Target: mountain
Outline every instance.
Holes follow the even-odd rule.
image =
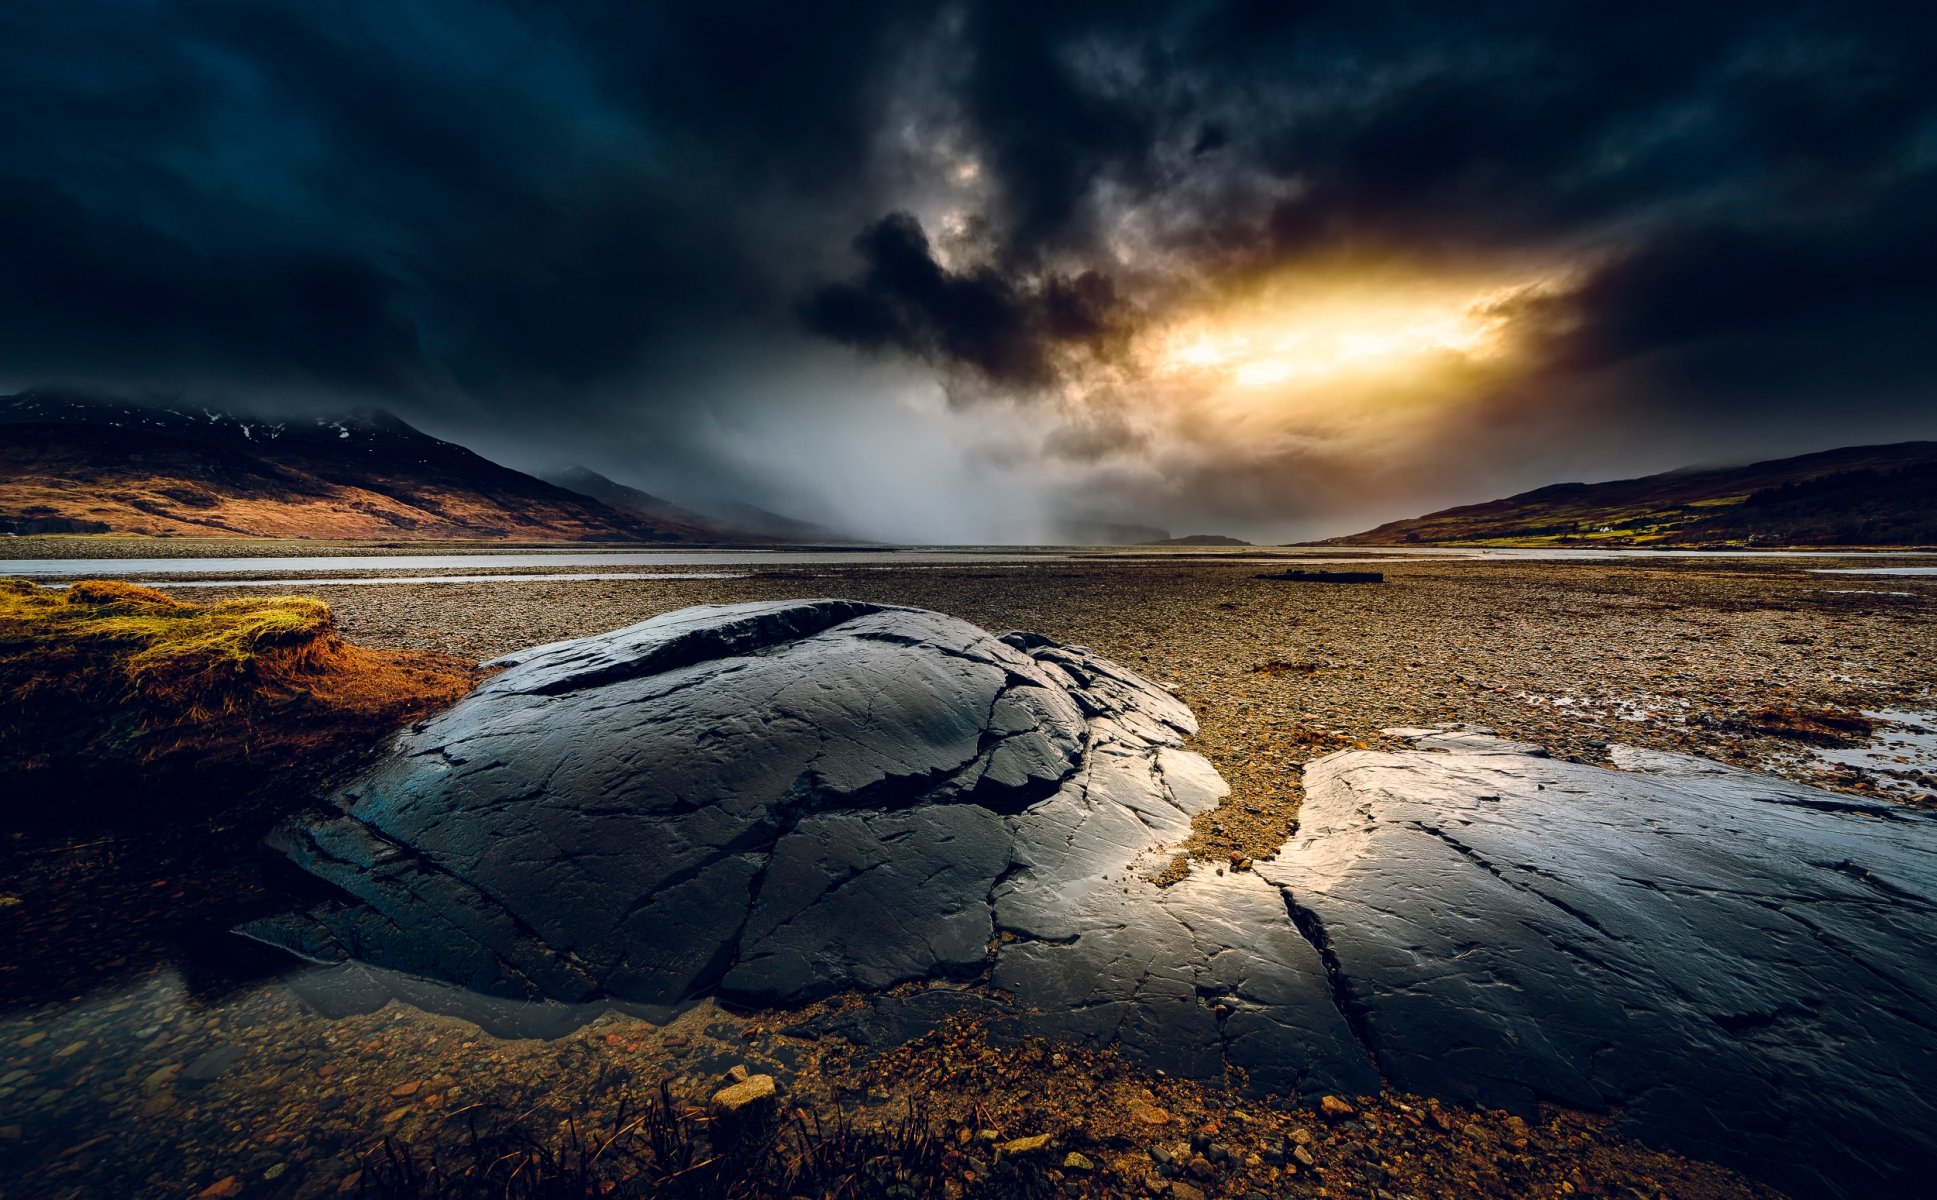
[[[265,419],[199,407],[148,407],[76,394],[30,392],[0,399],[0,532],[111,532],[153,535],[256,536],[324,538],[684,541],[688,535],[482,458],[468,449],[430,436],[381,411],[331,418]]]
[[[554,484],[596,500],[610,508],[651,523],[654,527],[674,532],[690,540],[735,543],[852,543],[852,538],[826,528],[743,503],[724,503],[718,507],[716,516],[688,509],[639,489],[622,484],[580,465],[540,476]]]
[[[1242,547],[1252,546],[1250,542],[1226,535],[1204,534],[1194,534],[1151,541],[1139,544],[1150,546],[1181,546]]]
[[[1066,519],[1057,523],[1051,531],[1054,544],[1077,546],[1129,546],[1161,543],[1170,537],[1168,532],[1158,528],[1133,524],[1081,519]]]
[[[1640,478],[1599,483],[1560,483],[1492,502],[1456,507],[1335,539],[1331,543],[1364,545],[1431,544],[1633,546],[1877,546],[1937,544],[1937,442],[1908,442],[1891,445],[1852,447],[1737,467],[1689,468]]]
[[[656,528],[692,541],[738,541],[761,540],[748,531],[684,508],[639,489],[624,485],[582,466],[575,466],[559,471],[543,473],[539,477],[552,484],[596,501],[618,512],[647,522]]]
[[[825,543],[854,543],[853,537],[814,523],[786,516],[744,502],[727,502],[717,507],[721,518],[732,527],[743,530],[757,538],[775,541]]]

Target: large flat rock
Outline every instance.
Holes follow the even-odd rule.
[[[547,1028],[548,1015],[618,1000],[657,1015],[711,994],[744,1005],[794,1004],[848,989],[879,991],[913,980],[986,980],[1007,994],[1006,1011],[1036,1030],[1119,1047],[1161,1068],[1209,1076],[1240,1065],[1260,1090],[1307,1093],[1372,1089],[1378,1078],[1331,999],[1318,953],[1290,926],[1280,892],[1255,877],[1197,876],[1161,891],[1141,871],[1228,790],[1211,765],[1182,746],[1196,722],[1168,692],[1082,649],[1019,633],[999,638],[941,614],[836,599],[688,609],[604,635],[536,648],[501,660],[504,671],[453,708],[407,733],[385,759],[337,797],[338,816],[284,827],[271,844],[321,886],[318,902],[243,930],[312,960],[382,968],[333,987],[326,1004],[390,994],[468,1012],[511,1033]]]
[[[1617,770],[1563,761],[1467,727],[1408,730],[1414,750],[1334,754],[1307,767],[1301,830],[1274,861],[1228,875],[1199,867],[1170,889],[1146,881],[1227,789],[1208,762],[1184,747],[1194,718],[1169,692],[1083,649],[1020,633],[996,637],[942,614],[848,601],[814,600],[688,609],[612,633],[524,651],[453,709],[411,730],[321,818],[280,829],[272,843],[315,882],[312,900],[244,931],[319,962],[348,964],[321,1004],[352,1007],[390,996],[461,1011],[509,1032],[538,1032],[615,1002],[660,1015],[709,995],[746,1006],[792,1005],[845,990],[873,993],[868,1005],[795,1028],[880,1043],[916,1035],[952,1012],[973,1011],[993,1028],[1119,1047],[1154,1068],[1203,1077],[1238,1069],[1254,1091],[1309,1096],[1397,1088],[1528,1112],[1542,1099],[1612,1113],[1623,1131],[1758,1175],[1797,1196],[1923,1195],[1937,1141],[1937,820],[1685,757],[1616,749]]]
[[[1651,1142],[1740,1167],[1798,1195],[1924,1195],[1937,1146],[1937,824],[1924,813],[1861,801],[1689,757],[1616,749],[1620,771],[1551,760],[1466,732],[1421,737],[1442,752],[1344,752],[1310,766],[1299,837],[1262,873],[1285,888],[1297,917],[1333,966],[1337,1000],[1391,1083],[1405,1089],[1523,1110],[1540,1098],[1616,1113],[1618,1126]]]

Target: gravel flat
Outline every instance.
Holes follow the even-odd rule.
[[[1697,754],[1838,790],[1926,805],[1937,802],[1934,765],[1898,762],[1866,772],[1824,760],[1818,750],[1866,741],[1819,718],[1937,708],[1937,583],[1901,579],[1861,583],[1807,573],[1808,560],[1683,560],[1655,563],[1426,561],[1384,564],[1384,585],[1277,583],[1256,579],[1256,564],[1209,557],[935,568],[774,570],[735,580],[669,580],[332,588],[324,581],[297,589],[329,598],[350,637],[373,645],[436,648],[481,660],[536,643],[597,633],[691,604],[833,596],[935,609],[994,630],[1023,629],[1089,648],[1174,687],[1202,723],[1195,745],[1234,787],[1225,805],[1198,818],[1189,849],[1199,857],[1268,856],[1295,828],[1303,763],[1335,749],[1390,746],[1384,728],[1463,720],[1550,748],[1558,756],[1604,763],[1609,742]]]

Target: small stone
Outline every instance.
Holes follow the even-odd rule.
[[[390,1096],[397,1098],[409,1097],[416,1094],[420,1086],[415,1080],[398,1085],[390,1090]]]
[[[222,1200],[239,1195],[244,1187],[237,1176],[230,1175],[205,1188],[197,1193],[197,1200]]]
[[[743,1083],[749,1078],[748,1068],[743,1064],[736,1064],[725,1073],[725,1078],[728,1083]]]
[[[998,1146],[998,1153],[1007,1156],[1020,1156],[1038,1153],[1046,1149],[1052,1139],[1051,1134],[1040,1134],[1013,1139]]]
[[[712,1098],[713,1109],[723,1116],[739,1116],[748,1115],[772,1105],[776,1098],[776,1083],[771,1075],[757,1074],[723,1088],[716,1092]]]
[[[1356,1108],[1339,1097],[1330,1094],[1320,1097],[1319,1112],[1325,1119],[1335,1121],[1343,1120],[1356,1115]]]
[[[154,1093],[169,1085],[181,1069],[180,1063],[168,1063],[152,1071],[144,1078],[143,1085],[147,1092]]]
[[[1506,1125],[1511,1146],[1515,1149],[1525,1149],[1528,1144],[1531,1131],[1525,1120],[1517,1115],[1511,1115],[1507,1118]]]
[[[1062,1165],[1065,1170],[1084,1172],[1092,1171],[1096,1165],[1091,1159],[1080,1153],[1072,1150],[1065,1155]]]
[[[1205,1194],[1195,1186],[1179,1181],[1173,1181],[1170,1185],[1170,1193],[1174,1200],[1205,1200]]]
[[[199,1056],[183,1069],[180,1078],[185,1084],[196,1085],[208,1083],[219,1077],[244,1056],[244,1050],[238,1045],[223,1045],[210,1050]]]
[[[1300,1165],[1308,1168],[1315,1165],[1315,1160],[1304,1144],[1294,1145],[1291,1154],[1292,1159]]]
[[[1167,1124],[1172,1118],[1167,1111],[1156,1105],[1141,1099],[1132,1099],[1127,1106],[1128,1113],[1136,1121],[1153,1126]]]
[[[288,1168],[285,1162],[277,1162],[266,1169],[263,1174],[264,1181],[273,1181],[285,1174]]]

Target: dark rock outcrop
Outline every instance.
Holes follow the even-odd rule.
[[[1038,1031],[1121,1045],[1155,1065],[1203,1075],[1246,1064],[1262,1089],[1317,1091],[1373,1087],[1377,1077],[1329,998],[1319,957],[1288,923],[1279,893],[1255,880],[1201,875],[1164,892],[1138,877],[1137,864],[1188,833],[1191,814],[1216,804],[1227,788],[1207,762],[1181,745],[1196,725],[1187,708],[1160,688],[1080,649],[1017,633],[999,639],[942,614],[838,600],[692,608],[609,634],[525,651],[455,708],[415,729],[340,798],[342,816],[279,830],[272,844],[330,893],[308,909],[252,924],[244,932],[318,961],[359,961],[408,978],[388,990],[436,1004],[441,981],[495,1000],[498,1024],[530,1029],[525,1003],[619,1001],[661,1013],[709,993],[746,1004],[790,1004],[850,988],[878,990],[912,980],[991,976]]]
[[[1617,1114],[1617,1127],[1652,1142],[1738,1167],[1797,1195],[1918,1195],[1937,1153],[1937,947],[1937,823],[1928,814],[1854,799],[1689,757],[1615,748],[1618,771],[1534,756],[1526,746],[1457,731],[1409,731],[1440,752],[1345,752],[1310,765],[1299,837],[1260,872],[1284,888],[1300,925],[1326,953],[1339,999],[1390,1082],[1400,1088],[1526,1111],[1541,1098]]]
[[[687,609],[618,632],[518,653],[486,686],[408,735],[341,798],[341,815],[280,831],[275,844],[327,892],[316,904],[246,930],[316,961],[357,963],[325,1003],[352,1006],[390,994],[439,1008],[462,989],[485,997],[486,1021],[530,1033],[551,1013],[616,1002],[663,1014],[707,994],[752,1005],[790,1004],[852,988],[876,993],[868,1004],[793,1029],[884,1045],[972,1011],[995,1031],[1117,1045],[1153,1067],[1201,1077],[1240,1067],[1255,1090],[1311,1096],[1395,1087],[1527,1112],[1541,1099],[1612,1112],[1624,1132],[1752,1172],[1797,1196],[1914,1195],[1937,1156],[1937,955],[1937,819],[1696,760],[1616,748],[1617,770],[1564,761],[1464,726],[1409,731],[1415,750],[1337,754],[1309,765],[1301,831],[1275,861],[1229,875],[1200,867],[1166,890],[1145,881],[1226,787],[1207,761],[1182,747],[1194,719],[1168,692],[1081,649],[1018,633],[999,638],[935,613],[834,599]]]

